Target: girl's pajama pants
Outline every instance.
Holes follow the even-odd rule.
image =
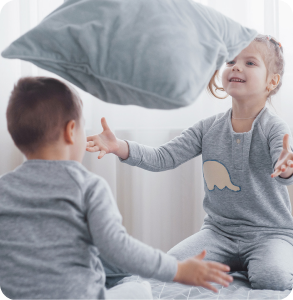
[[[269,235],[253,241],[244,242],[236,239],[232,239],[222,235],[210,229],[202,229],[201,231],[187,238],[172,248],[168,253],[174,256],[179,260],[183,260],[189,257],[197,255],[205,249],[207,253],[204,260],[214,261],[229,265],[232,271],[247,271],[249,280],[253,289],[286,290],[291,290],[293,283],[293,238],[279,235]]]

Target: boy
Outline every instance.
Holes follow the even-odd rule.
[[[128,235],[121,223],[122,219],[108,185],[105,180],[87,171],[81,164],[86,148],[86,140],[82,110],[82,102],[76,92],[57,79],[42,77],[27,77],[19,80],[10,97],[7,110],[7,119],[8,129],[17,147],[23,152],[27,159],[20,167],[0,178],[0,285],[4,294],[9,298],[36,299],[137,299],[153,298],[148,284],[129,283],[116,286],[112,289],[105,290],[105,273],[98,255],[102,256],[104,260],[130,273],[165,281],[174,281],[194,285],[200,285],[217,292],[207,281],[214,281],[227,287],[232,278],[223,272],[229,271],[229,267],[218,263],[201,261],[205,255],[205,251],[195,257],[179,262],[175,258],[141,243]]]

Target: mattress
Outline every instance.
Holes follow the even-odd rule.
[[[150,282],[154,299],[218,299],[216,300],[225,299],[244,299],[248,300],[257,299],[275,299],[277,300],[286,298],[291,292],[291,290],[282,291],[264,290],[256,290],[252,289],[247,277],[247,272],[234,272],[230,274],[233,276],[234,280],[227,288],[217,284],[213,284],[220,292],[216,294],[211,291],[201,287],[190,286],[172,282],[168,283],[159,281],[154,279],[145,279],[138,276],[125,277],[117,283],[120,284],[127,282],[137,282],[146,281]],[[293,300],[293,291],[291,297]]]

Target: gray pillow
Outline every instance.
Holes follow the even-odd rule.
[[[215,10],[190,0],[69,0],[50,14],[37,26],[13,42],[1,55],[6,58],[15,58],[29,61],[42,68],[57,74],[87,92],[106,102],[125,105],[132,104],[149,108],[170,109],[181,107],[191,104],[207,85],[212,75],[224,62],[232,59],[253,40],[257,33],[255,30],[246,28]]]

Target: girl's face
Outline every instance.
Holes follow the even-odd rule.
[[[246,48],[237,56],[231,61],[226,63],[226,67],[223,73],[222,78],[222,82],[224,90],[233,98],[237,100],[255,99],[266,100],[268,94],[267,89],[268,83],[266,78],[267,76],[267,70],[264,62],[262,57],[254,44],[252,43]],[[260,48],[266,45],[258,45]]]

